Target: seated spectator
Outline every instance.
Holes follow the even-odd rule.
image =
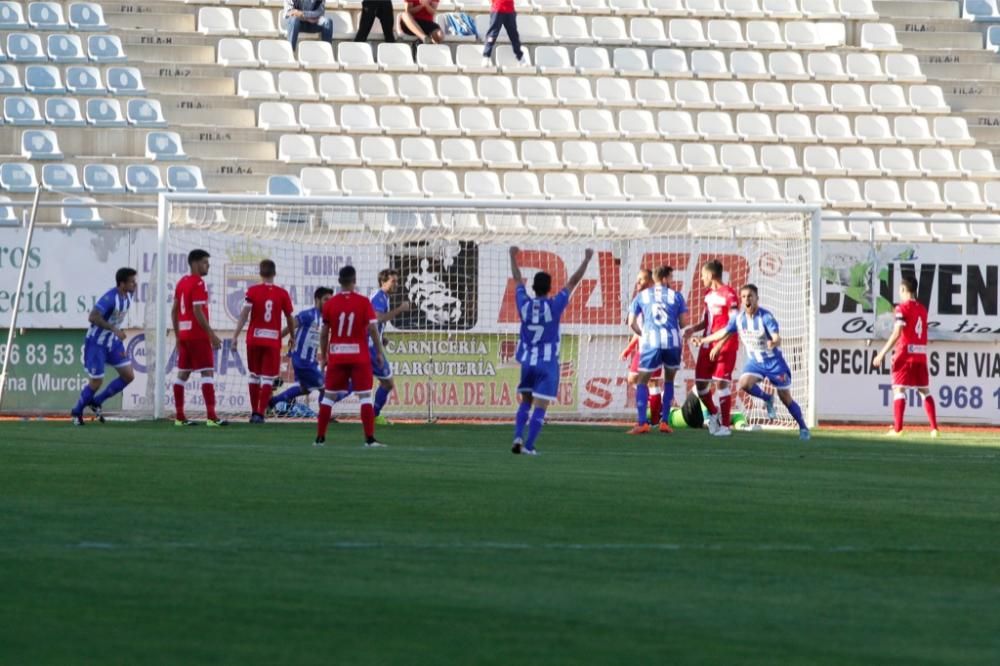
[[[413,47],[415,56],[416,47],[421,43],[442,43],[444,39],[444,33],[442,29],[434,20],[439,0],[406,0],[406,10],[398,15],[397,22],[400,33],[416,37]]]
[[[395,42],[394,27],[394,18],[392,0],[362,0],[362,6],[358,29],[354,42],[362,42],[366,41],[376,18],[380,21],[384,40],[390,43]]]
[[[282,14],[288,38],[293,50],[297,48],[298,37],[300,32],[321,34],[321,39],[328,42],[332,42],[333,32],[333,25],[331,20],[325,16],[325,0],[284,0],[284,7]]]

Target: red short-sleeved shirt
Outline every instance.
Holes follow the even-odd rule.
[[[434,22],[434,14],[429,11],[426,8],[422,8],[415,12],[412,12],[412,16],[419,20]],[[420,5],[420,0],[406,0],[408,7]]]
[[[709,335],[727,327],[733,312],[739,309],[739,300],[735,291],[728,285],[723,285],[708,292],[705,297],[706,335]],[[723,344],[722,353],[735,352],[739,344],[738,336],[732,336]]]
[[[186,275],[178,281],[175,291],[175,300],[178,304],[178,338],[182,341],[208,340],[208,335],[198,322],[194,315],[194,307],[203,307],[206,322],[209,318],[207,289],[202,277],[191,275]]]
[[[329,328],[328,364],[370,362],[368,343],[368,329],[370,323],[377,323],[377,316],[369,299],[355,292],[339,292],[327,301],[323,309],[323,321]]]
[[[927,320],[928,315],[925,307],[914,298],[896,306],[895,311],[896,326],[901,327],[901,333],[896,344],[893,357],[894,364],[906,361],[922,363],[926,363],[928,331]]]
[[[492,0],[491,12],[496,13],[514,13],[515,9],[514,0]]]
[[[262,283],[250,287],[246,293],[245,301],[251,308],[247,338],[247,345],[281,348],[282,313],[290,318],[292,314],[292,305],[290,296],[286,290],[276,285]]]

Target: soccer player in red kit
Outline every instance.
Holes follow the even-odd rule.
[[[374,343],[376,364],[383,365],[385,353],[378,327],[378,318],[370,300],[355,291],[356,269],[348,264],[339,271],[340,291],[328,300],[323,307],[319,346],[317,356],[320,365],[326,365],[325,392],[319,411],[318,430],[314,446],[323,446],[336,395],[351,390],[358,396],[361,404],[360,412],[365,436],[365,448],[384,447],[374,436],[375,416],[371,392],[373,385],[372,357],[368,347],[369,339]]]
[[[217,418],[214,379],[214,350],[221,348],[221,341],[210,325],[209,321],[207,288],[203,278],[210,272],[209,252],[197,248],[188,254],[190,273],[179,280],[176,286],[172,311],[172,322],[178,348],[177,375],[173,386],[176,414],[175,426],[197,425],[197,423],[186,418],[184,410],[184,395],[185,383],[193,371],[201,374],[201,388],[207,412],[206,425],[215,427],[228,425],[227,421]]]
[[[294,339],[295,327],[290,296],[286,290],[274,284],[276,265],[272,260],[266,259],[259,264],[259,272],[262,282],[252,286],[247,290],[243,307],[232,340],[234,348],[248,317],[250,324],[247,336],[247,365],[249,373],[248,381],[251,412],[250,423],[263,423],[265,412],[270,400],[274,384],[280,373],[281,343],[281,318],[284,313],[289,339]]]
[[[910,277],[903,277],[899,288],[900,302],[895,308],[895,323],[893,331],[883,348],[873,360],[873,367],[880,368],[889,350],[895,347],[892,360],[893,407],[894,427],[886,434],[897,437],[902,433],[907,388],[916,388],[922,397],[924,408],[928,418],[932,437],[938,436],[935,401],[930,392],[927,359],[928,317],[926,308],[916,299],[917,281]]]
[[[732,374],[736,364],[739,341],[736,336],[730,336],[716,353],[712,353],[713,344],[702,344],[697,357],[695,378],[698,394],[710,414],[708,425],[711,434],[717,436],[730,436],[732,398],[730,386]],[[704,331],[704,338],[726,328],[731,318],[739,310],[739,301],[736,291],[722,282],[723,266],[719,260],[711,260],[702,265],[701,276],[703,286],[709,289],[705,297],[705,315],[702,322],[687,329],[683,335],[687,338],[698,331]],[[716,407],[711,388],[714,382],[719,403]]]

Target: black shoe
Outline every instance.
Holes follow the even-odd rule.
[[[318,435],[314,441],[313,446],[318,448],[319,447],[323,447],[325,444],[325,437],[319,437]]]
[[[105,418],[103,414],[102,407],[93,403],[88,406],[94,414],[95,418],[98,422],[102,424],[106,422]]]
[[[85,424],[82,413],[81,414],[71,413],[71,421],[74,426],[84,426]]]
[[[197,422],[189,419],[181,420],[176,420],[175,418],[174,425],[178,427],[185,426],[196,426],[201,425]]]
[[[255,413],[250,416],[249,423],[252,424],[261,424],[265,422],[264,417],[259,414]]]

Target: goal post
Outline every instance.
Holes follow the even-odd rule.
[[[158,257],[145,316],[146,394],[152,417],[161,418],[172,411],[169,387],[176,360],[170,314],[174,285],[186,271],[186,252],[198,247],[212,254],[208,277],[210,318],[225,344],[216,354],[216,385],[220,413],[248,414],[243,342],[229,344],[246,288],[257,281],[256,266],[265,257],[277,262],[277,283],[290,291],[296,312],[311,307],[316,286],[336,288],[337,270],[350,262],[358,269],[358,289],[368,296],[378,288],[377,274],[386,267],[400,272],[399,288],[389,296],[393,307],[408,301],[411,309],[387,324],[387,351],[397,385],[385,413],[403,418],[509,419],[516,397],[518,367],[515,358],[518,324],[507,250],[512,244],[521,248],[522,273],[529,280],[540,269],[553,275],[553,289],[559,289],[590,247],[597,253],[562,318],[561,381],[558,401],[549,411],[551,420],[622,421],[634,419],[634,391],[627,383],[628,366],[619,356],[631,336],[624,323],[639,268],[674,267],[674,286],[688,299],[691,322],[702,316],[704,289],[699,277],[700,264],[715,257],[722,260],[728,284],[757,283],[763,305],[774,312],[782,328],[783,351],[793,373],[793,391],[811,423],[815,423],[819,285],[819,208],[803,205],[735,205],[625,201],[453,200],[164,193],[159,197]],[[693,380],[695,350],[688,347],[675,384],[680,401]],[[764,422],[764,407],[742,395],[737,407],[751,423]],[[778,425],[794,423],[781,409]],[[342,408],[349,415],[357,408],[347,399]],[[292,381],[290,368],[282,367],[286,381]]]

